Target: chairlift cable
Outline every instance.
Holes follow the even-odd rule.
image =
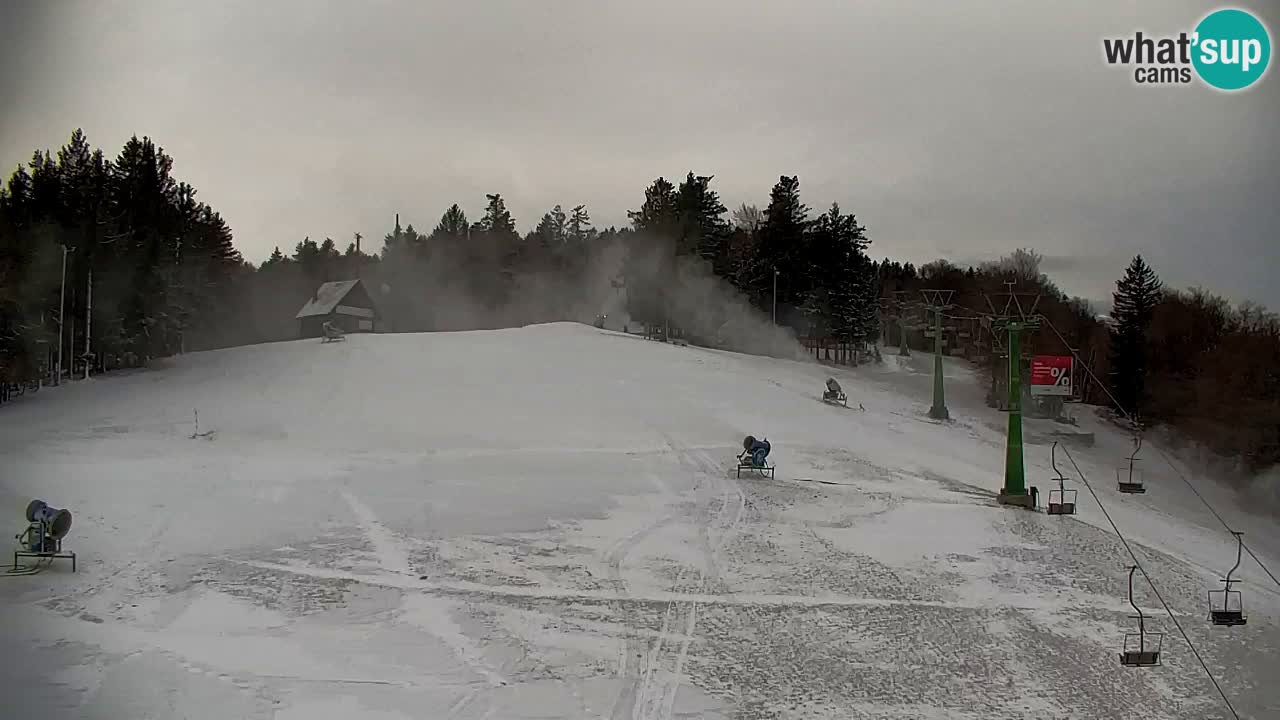
[[[1231,528],[1221,516],[1201,494],[1187,477],[1183,474],[1166,454],[1157,446],[1155,451],[1160,454],[1178,477],[1183,481],[1228,531],[1233,532]],[[1240,540],[1242,547],[1266,574],[1280,587],[1280,580],[1247,545]]]
[[[1043,318],[1045,323],[1049,326],[1093,380],[1111,400],[1117,410],[1136,426],[1136,419],[1119,402],[1109,389],[1096,375],[1088,365],[1071,346],[1057,329],[1047,318]],[[1156,452],[1202,503],[1229,533],[1233,533],[1233,529],[1221,515],[1194,485],[1191,481],[1159,446],[1153,446]],[[1243,544],[1244,549],[1271,579],[1280,587],[1280,580],[1262,561],[1247,544]]]
[[[1280,587],[1280,581],[1262,562],[1252,550],[1252,549],[1242,543],[1244,549],[1274,582]]]
[[[1136,566],[1141,572],[1173,623],[1220,695],[1235,719],[1240,719],[1230,700],[1176,617],[1133,550],[1074,459],[1068,448],[1064,447],[1064,451],[1075,470],[1120,540]]]

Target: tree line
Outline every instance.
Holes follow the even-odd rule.
[[[1019,249],[999,260],[966,269],[942,259],[921,266],[870,257],[870,234],[858,217],[835,204],[816,214],[801,199],[798,177],[780,176],[763,208],[746,203],[729,212],[713,186],[714,176],[689,173],[674,182],[660,176],[645,188],[623,227],[595,228],[585,205],[556,205],[522,235],[501,194],[488,194],[481,216],[473,221],[457,203],[446,208],[428,233],[398,219],[373,251],[358,234],[346,241],[304,239],[255,267],[242,260],[224,219],[172,174],[173,160],[148,138],[133,138],[110,160],[77,130],[57,153],[39,151],[0,188],[0,385],[7,391],[54,375],[61,355],[63,374],[138,366],[172,353],[296,338],[295,314],[322,282],[361,278],[392,331],[416,331],[496,328],[559,320],[591,321],[604,313],[632,328],[682,335],[694,341],[747,352],[776,352],[796,343],[780,343],[775,324],[828,360],[831,344],[853,349],[853,358],[874,357],[877,340],[932,349],[922,331],[921,289],[951,290],[948,330],[987,338],[982,360],[998,379],[999,342],[982,320],[1008,287],[1039,296],[1036,310],[1049,324],[1028,339],[1027,352],[1079,355],[1107,386],[1083,385],[1082,401],[1106,405],[1114,398],[1149,424],[1169,424],[1214,449],[1241,457],[1256,469],[1280,460],[1280,334],[1275,317],[1257,305],[1234,306],[1204,290],[1167,290],[1143,260],[1137,257],[1118,282],[1112,317],[1104,321],[1086,301],[1065,294],[1039,270],[1039,256]]]
[[[999,379],[1007,370],[996,333],[981,328],[981,317],[1006,311],[1002,295],[1013,282],[1025,306],[1032,301],[1043,322],[1039,329],[1024,335],[1023,378],[1027,377],[1030,354],[1075,355],[1082,366],[1074,379],[1079,399],[1087,404],[1121,408],[1136,421],[1138,432],[1157,426],[1168,427],[1213,452],[1237,461],[1242,471],[1257,472],[1280,463],[1280,318],[1254,302],[1233,303],[1203,288],[1177,289],[1166,287],[1141,255],[1134,257],[1116,283],[1110,317],[1102,317],[1083,299],[1066,296],[1039,268],[1040,256],[1024,248],[988,264],[962,269],[943,259],[918,267],[885,259],[879,265],[883,307],[888,317],[886,343],[901,343],[897,314],[912,314],[919,322],[925,318],[921,301],[904,302],[902,298],[918,298],[922,289],[951,289],[954,308],[947,311],[955,329],[965,328],[964,317],[973,317],[975,331],[986,335],[980,361]],[[933,341],[917,331],[906,333],[907,347],[931,351]]]
[[[56,154],[36,150],[28,164],[17,168],[0,191],[0,381],[28,384],[61,368],[65,374],[81,368],[128,367],[189,349],[188,338],[220,320],[216,310],[228,301],[232,276],[248,269],[233,243],[232,232],[218,212],[196,198],[196,189],[172,176],[172,159],[150,139],[131,137],[114,159],[91,147],[79,129]]]

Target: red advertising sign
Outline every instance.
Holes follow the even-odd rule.
[[[1031,363],[1031,384],[1030,391],[1032,395],[1063,396],[1068,397],[1072,396],[1072,366],[1073,358],[1069,356],[1049,356],[1039,355],[1033,357]]]

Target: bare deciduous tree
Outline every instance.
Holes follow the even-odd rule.
[[[763,222],[763,212],[756,206],[743,203],[740,207],[732,211],[731,215],[733,226],[738,229],[753,233],[759,229]]]

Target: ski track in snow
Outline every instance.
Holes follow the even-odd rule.
[[[445,643],[457,658],[482,677],[489,686],[498,687],[508,685],[508,680],[485,661],[482,650],[476,644],[449,616],[454,607],[452,603],[426,595],[407,596],[401,609],[402,617],[408,613],[412,613],[414,625],[427,631]]]
[[[448,617],[454,608],[451,602],[423,595],[407,597],[401,608],[401,617],[410,620],[415,626],[428,632],[446,645],[457,659],[480,676],[489,688],[506,686],[510,682],[484,660],[483,652],[465,632]],[[349,490],[343,490],[342,496],[355,515],[363,532],[373,546],[381,568],[384,572],[413,576],[413,568],[401,541],[379,521],[373,511],[360,501]],[[482,688],[471,688],[462,694],[454,705],[450,707],[446,718],[451,720],[467,709],[481,696]],[[494,709],[490,706],[485,716],[491,715]]]
[[[667,514],[620,540],[615,544],[606,557],[607,567],[617,597],[611,598],[618,613],[626,616],[629,605],[625,602],[635,598],[629,591],[624,576],[624,565],[628,557],[646,537],[674,521],[674,514]],[[629,636],[620,646],[616,672],[622,684],[609,717],[617,720],[621,720],[633,714],[640,685],[637,675],[644,672],[643,668],[631,669],[633,659],[642,656],[644,644]],[[657,638],[664,637],[660,629]]]
[[[362,530],[372,545],[383,570],[412,576],[413,570],[407,554],[393,532],[380,523],[373,511],[361,502],[349,490],[343,490],[342,495],[346,503],[350,506],[358,521]]]
[[[711,579],[719,579],[719,552],[736,531],[741,521],[745,506],[745,496],[738,481],[729,477],[726,470],[702,451],[690,456],[685,450],[685,457],[690,459],[696,471],[702,472],[704,477],[714,478],[721,488],[720,503],[715,517],[710,523],[701,526],[700,533],[707,561],[707,571],[700,572],[699,591],[705,591],[709,573]],[[670,687],[666,691],[665,702],[658,717],[668,719],[672,717],[677,694],[695,629],[698,605],[695,601],[688,604],[684,638],[677,653]],[[714,537],[709,537],[708,528],[719,531]]]
[[[1060,603],[1040,600],[1039,595],[1014,596],[1019,602],[984,602],[938,601],[829,595],[823,596],[741,593],[715,595],[692,592],[629,592],[593,591],[525,585],[490,585],[461,581],[437,582],[416,580],[397,574],[366,574],[326,568],[229,558],[223,558],[224,562],[280,573],[327,580],[340,580],[380,587],[476,598],[480,600],[521,599],[558,600],[570,602],[629,603],[649,606],[688,603],[713,606],[778,608],[911,607],[970,610],[1002,609],[1027,611],[1060,609]],[[1122,598],[1113,602],[1099,602],[1089,608],[1109,612],[1123,612],[1130,607]],[[1184,617],[1199,617],[1199,614],[1188,614]]]
[[[664,720],[672,717],[690,646],[695,634],[698,602],[691,599],[685,601],[674,600],[668,603],[661,626],[647,653],[639,656],[645,659],[638,671],[639,679],[625,682],[613,707],[611,717],[620,720],[628,716],[634,720]],[[680,466],[691,475],[693,488],[696,495],[704,480],[711,479],[719,489],[718,508],[710,518],[706,504],[700,502],[692,520],[697,526],[704,564],[691,572],[697,573],[692,589],[699,594],[705,593],[708,578],[718,578],[718,552],[742,519],[745,497],[736,481],[729,480],[724,468],[704,451],[681,446],[672,436],[662,433],[669,451],[676,456]],[[610,564],[616,582],[621,580],[620,561],[644,537],[670,522],[668,517],[631,535],[618,545]],[[681,564],[672,586],[673,593],[682,591],[691,568]],[[635,644],[628,642],[623,645],[623,654],[618,673],[625,676],[626,658],[635,652]],[[682,626],[681,637],[673,637],[674,628]],[[625,592],[625,583],[618,583],[618,589]],[[710,535],[711,530],[719,532],[714,539]]]

